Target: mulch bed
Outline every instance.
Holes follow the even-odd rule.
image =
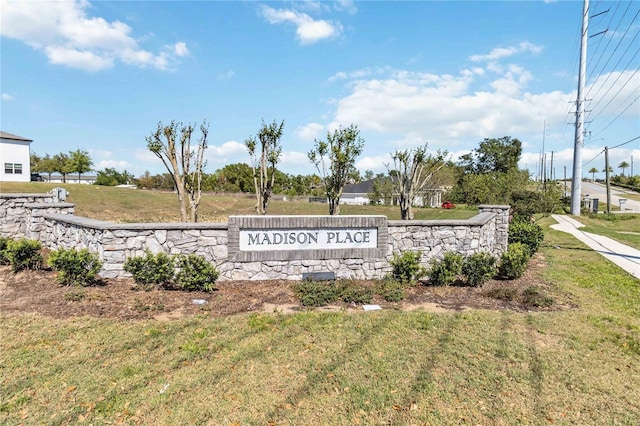
[[[98,285],[83,288],[61,286],[55,282],[55,273],[47,270],[13,273],[9,266],[0,266],[0,314],[34,313],[60,319],[85,316],[121,319],[150,319],[167,320],[197,315],[224,316],[253,312],[292,312],[309,309],[301,306],[293,291],[293,281],[276,280],[266,281],[217,281],[217,290],[210,293],[200,292],[187,292],[169,289],[137,290],[131,279],[104,280]],[[452,286],[446,287],[416,286],[407,290],[405,300],[397,303],[389,303],[377,298],[372,303],[380,305],[384,309],[444,311],[457,311],[465,309],[481,309],[525,311],[564,309],[571,306],[557,301],[549,307],[542,308],[523,302],[517,296],[504,298],[504,294],[517,295],[527,288],[533,288],[546,295],[552,289],[540,279],[540,271],[544,266],[544,260],[539,252],[531,261],[527,273],[518,280],[508,281],[493,280],[478,288]],[[335,310],[362,311],[362,307],[344,303],[329,308]]]

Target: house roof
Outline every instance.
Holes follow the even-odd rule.
[[[372,179],[355,184],[349,184],[345,185],[343,190],[343,194],[365,194],[371,192],[373,184],[377,178]]]
[[[374,183],[378,178],[374,178],[372,179],[355,184],[349,184],[345,185],[343,190],[343,194],[367,194],[372,192],[372,188]],[[424,188],[423,191],[442,191],[442,187],[427,186],[429,187]],[[390,179],[389,177],[385,177],[382,179],[386,180]]]
[[[20,141],[33,142],[33,140],[29,139],[19,136],[6,132],[2,131],[0,131],[0,138],[5,139],[16,140]]]

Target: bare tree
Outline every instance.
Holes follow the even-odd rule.
[[[325,192],[329,202],[329,215],[339,215],[339,204],[343,189],[354,169],[355,158],[362,153],[364,141],[359,135],[360,132],[356,125],[351,124],[347,129],[341,127],[333,132],[327,132],[327,141],[323,141],[315,140],[315,148],[307,154],[309,159],[316,167],[320,174],[324,184]]]
[[[205,119],[200,126],[201,136],[198,140],[196,149],[192,150],[191,146],[193,133],[196,126],[189,124],[185,125],[173,121],[165,127],[159,122],[156,131],[146,138],[147,146],[150,151],[160,158],[171,177],[180,203],[181,221],[197,222],[199,205],[201,198],[201,186],[203,170],[205,166],[204,153],[207,148],[208,124]]]
[[[445,157],[448,153],[439,151],[433,156],[427,153],[428,146],[426,143],[424,146],[400,151],[396,150],[392,155],[393,163],[393,168],[388,164],[385,165],[389,171],[389,175],[392,181],[394,192],[398,194],[402,220],[413,220],[412,206],[417,194],[423,193],[428,182],[433,178],[434,174],[442,168],[445,164]]]
[[[282,150],[280,140],[283,133],[284,120],[278,125],[275,120],[271,124],[267,125],[263,119],[262,126],[258,133],[258,140],[252,136],[245,140],[245,144],[251,158],[253,171],[253,175],[256,197],[256,213],[262,215],[266,214],[269,202],[273,192],[274,182],[277,164],[280,160]],[[256,151],[258,141],[260,142],[260,156],[258,157]]]

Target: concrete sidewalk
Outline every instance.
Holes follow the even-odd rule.
[[[565,215],[553,215],[551,217],[559,223],[551,226],[553,229],[569,233],[609,260],[622,268],[636,278],[640,279],[640,250],[625,245],[606,237],[595,234],[585,232],[578,229],[585,226],[572,217]]]

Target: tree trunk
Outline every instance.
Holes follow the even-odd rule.
[[[329,201],[329,214],[333,216],[334,215],[339,215],[340,213],[340,203],[339,205],[340,198],[333,198],[335,199],[330,198]]]
[[[409,197],[408,196],[407,198],[405,194],[400,194],[400,198],[401,218],[403,220],[412,220],[413,216],[411,204]]]

